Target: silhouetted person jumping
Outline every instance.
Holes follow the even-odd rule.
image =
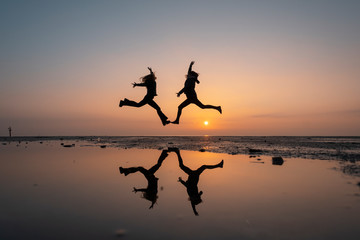
[[[187,78],[184,85],[184,88],[180,90],[177,94],[178,98],[184,92],[187,98],[187,99],[178,106],[178,111],[176,120],[170,123],[177,124],[179,124],[179,120],[182,112],[182,109],[192,103],[195,104],[202,109],[215,109],[222,113],[222,111],[221,106],[205,105],[200,102],[197,97],[197,95],[195,91],[195,83],[199,84],[200,82],[198,79],[198,73],[192,71],[192,66],[194,63],[194,61],[192,61],[189,66],[188,73],[186,76]]]
[[[140,172],[144,175],[148,182],[148,184],[147,188],[143,188],[139,189],[134,187],[133,190],[135,193],[139,191],[143,193],[142,197],[148,200],[152,203],[149,209],[153,208],[153,207],[157,200],[158,196],[157,197],[158,187],[158,178],[154,175],[156,171],[160,168],[162,163],[168,155],[167,150],[163,150],[158,160],[157,164],[156,164],[148,170],[140,166],[139,167],[135,167],[125,168],[119,167],[120,173],[125,175],[126,176],[133,173]]]
[[[170,122],[166,116],[161,110],[161,109],[153,99],[157,95],[156,90],[156,79],[155,75],[152,71],[152,69],[148,67],[150,74],[145,76],[141,78],[143,82],[139,83],[133,83],[133,87],[139,86],[146,87],[147,89],[147,93],[143,99],[139,102],[132,101],[125,98],[125,99],[120,101],[119,106],[120,107],[124,106],[141,107],[147,104],[154,108],[159,116],[164,126]]]
[[[219,163],[215,165],[203,165],[196,170],[192,170],[183,164],[183,161],[181,157],[179,149],[175,148],[169,148],[169,151],[174,151],[177,155],[179,163],[180,168],[187,174],[188,174],[188,178],[187,181],[183,181],[181,177],[179,177],[178,181],[184,185],[186,187],[194,214],[198,216],[198,212],[196,210],[196,205],[197,205],[202,202],[201,196],[203,193],[201,190],[199,193],[198,187],[199,177],[202,172],[206,169],[223,168],[223,160]]]

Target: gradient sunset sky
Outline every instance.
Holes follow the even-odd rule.
[[[12,1],[1,1],[0,14],[0,136],[8,136],[8,126],[12,127],[14,136],[39,135],[276,135],[360,135],[360,1],[323,0],[305,1],[252,1],[109,1]],[[175,120],[178,105],[186,98],[183,94],[179,99],[176,94],[183,86],[189,63],[195,61],[194,70],[198,72],[200,83],[196,88],[200,100],[205,104],[222,105],[223,115],[213,110],[202,110],[194,105],[184,108],[180,125],[170,125],[163,127],[154,109],[148,106],[140,108],[118,107],[119,100],[125,97],[139,102],[146,93],[146,88],[132,88],[131,82],[138,82],[140,77],[148,74],[147,67],[152,67],[157,77],[158,95],[155,99],[170,120]],[[206,127],[204,121],[210,122]]]

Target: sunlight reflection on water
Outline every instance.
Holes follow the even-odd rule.
[[[148,171],[159,162],[162,151],[158,150],[123,149],[92,147],[79,147],[81,143],[76,143],[74,147],[64,148],[59,141],[45,141],[44,143],[34,142],[27,144],[9,144],[0,148],[0,192],[0,239],[9,239],[112,239],[117,236],[132,239],[156,238],[161,239],[355,239],[360,235],[359,217],[360,213],[359,178],[342,174],[336,169],[339,164],[335,161],[326,161],[285,158],[283,165],[274,165],[270,156],[258,156],[251,158],[247,155],[233,155],[204,152],[179,150],[183,167],[174,149],[170,151],[152,175],[156,178],[156,182],[146,194],[138,189],[147,189],[149,182],[144,174],[138,171],[125,175],[120,173],[119,168],[142,167]],[[185,183],[190,175],[183,169],[197,170],[203,165],[215,166],[224,160],[223,168],[204,169],[198,176],[195,186],[187,187],[179,181],[179,176]],[[202,199],[194,206],[199,216],[195,216],[192,204],[198,198]],[[134,187],[139,191],[133,192]]]

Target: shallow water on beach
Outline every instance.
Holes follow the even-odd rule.
[[[74,147],[64,148],[59,141],[45,141],[41,144],[37,142],[22,143],[18,146],[14,143],[0,146],[0,239],[175,239],[358,239],[360,232],[360,196],[359,177],[344,174],[339,170],[339,161],[313,160],[297,158],[284,158],[284,162],[273,162],[270,156],[229,155],[229,154],[179,150],[183,165],[194,171],[203,165],[213,166],[224,160],[223,168],[206,169],[199,175],[198,190],[203,192],[200,203],[193,210],[186,187],[178,181],[179,176],[186,182],[188,175],[179,165],[179,159],[174,151],[169,152],[163,161],[156,166],[163,150],[103,148],[77,143]],[[119,168],[141,167],[148,170],[155,166],[159,168],[152,174],[158,179],[157,188],[151,192],[156,201],[151,209],[152,202],[145,198],[141,191],[133,192],[133,188],[146,189],[148,184],[144,174],[138,171],[127,175],[120,174]]]

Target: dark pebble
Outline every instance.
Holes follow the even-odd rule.
[[[283,165],[284,161],[282,157],[273,157],[272,160],[272,164],[275,165]]]

